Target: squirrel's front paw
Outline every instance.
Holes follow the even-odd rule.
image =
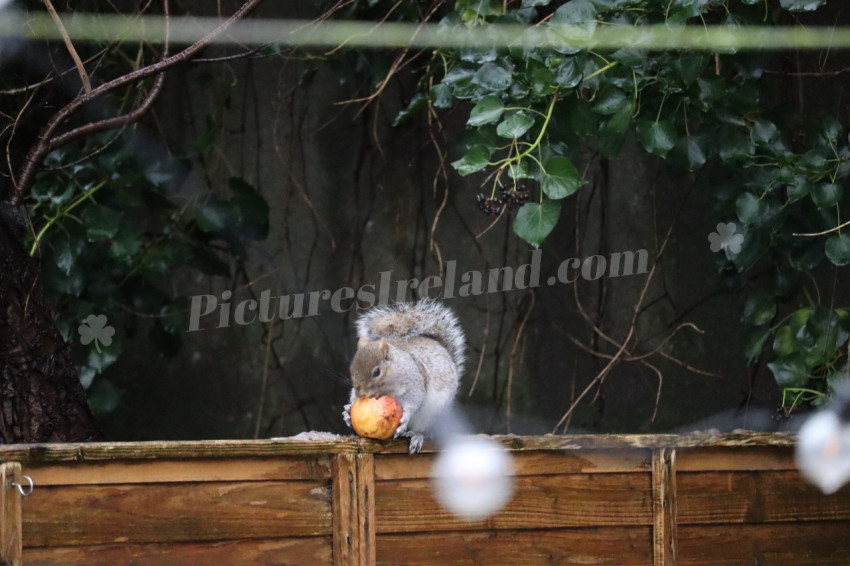
[[[409,418],[407,412],[403,412],[402,418],[400,419],[399,424],[392,438],[397,438],[404,435],[407,431],[409,422]]]
[[[350,410],[351,410],[352,403],[348,403],[350,404],[345,405],[342,414],[345,423],[349,428],[353,428],[351,422]]]
[[[409,432],[407,435],[410,437],[409,454],[414,454],[418,453],[421,449],[424,441],[424,435],[421,433],[413,432]]]

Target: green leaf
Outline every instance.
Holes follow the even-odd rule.
[[[552,0],[522,0],[522,7],[526,7],[545,6],[549,4]]]
[[[605,87],[597,95],[593,110],[598,113],[606,115],[615,114],[631,103],[631,97],[621,90],[615,87]]]
[[[268,233],[269,225],[269,207],[264,197],[251,185],[240,178],[234,177],[229,179],[229,185],[235,196],[231,199],[230,204],[235,222],[247,236],[255,240],[263,240]]]
[[[110,246],[110,252],[112,256],[120,260],[129,261],[133,257],[140,252],[145,241],[145,236],[138,228],[129,223],[123,223],[119,231],[112,240]]]
[[[680,139],[671,150],[671,156],[675,154],[678,161],[683,164],[688,170],[692,171],[697,169],[704,165],[707,159],[700,140],[692,136],[687,136]]]
[[[542,66],[538,66],[532,70],[530,74],[532,90],[535,96],[546,96],[557,90],[556,76],[552,71],[547,68]]]
[[[495,122],[500,118],[505,108],[500,98],[496,96],[490,95],[480,100],[473,108],[467,121],[468,126],[476,127]]]
[[[749,158],[754,152],[754,146],[748,137],[743,132],[736,130],[723,130],[719,137],[718,150],[719,157],[724,161],[739,161]]]
[[[736,200],[736,208],[738,216],[742,223],[747,224],[757,223],[767,212],[768,207],[764,200],[759,199],[751,193],[747,192],[740,195]]]
[[[472,83],[491,91],[504,91],[511,85],[513,68],[511,64],[505,59],[497,62],[489,62],[484,64],[474,75],[472,79]]]
[[[398,113],[392,123],[393,128],[400,125],[419,112],[427,103],[427,97],[422,93],[420,92],[415,94],[408,105]]]
[[[773,343],[773,351],[780,356],[785,357],[789,356],[799,348],[794,337],[794,332],[790,326],[782,326],[777,331]]]
[[[770,328],[766,327],[756,327],[748,329],[746,336],[745,353],[748,364],[754,364],[758,359],[763,351],[764,345],[770,334]]]
[[[466,176],[481,170],[485,168],[489,163],[490,153],[489,149],[483,144],[475,144],[469,148],[466,154],[461,159],[450,163],[461,176]]]
[[[581,81],[583,76],[582,69],[574,57],[567,57],[558,67],[555,77],[555,81],[559,87],[570,89],[577,86]]]
[[[587,182],[581,177],[578,171],[574,165],[569,159],[559,156],[554,156],[547,161],[545,165],[545,175],[541,172],[542,179],[541,184],[544,194],[551,199],[556,200],[567,197],[574,193]]]
[[[555,27],[563,26],[567,26],[566,29],[573,37],[584,38],[590,37],[596,29],[596,9],[594,5],[587,0],[571,0],[558,8],[551,19],[549,24]]]
[[[810,372],[804,361],[798,356],[793,356],[780,359],[771,363],[767,364],[772,372],[777,383],[781,388],[794,387],[799,387],[805,385],[809,378]]]
[[[579,136],[594,136],[598,131],[597,117],[586,100],[582,99],[577,99],[573,104],[569,111],[569,123],[575,133]]]
[[[428,97],[432,105],[436,108],[442,109],[451,108],[453,101],[453,97],[450,89],[448,85],[441,83],[433,86],[429,91]]]
[[[548,200],[541,203],[525,203],[518,211],[513,224],[513,230],[520,238],[536,248],[540,245],[551,232],[557,223],[560,213],[561,206],[559,201]]]
[[[808,195],[811,189],[811,185],[803,175],[796,175],[793,181],[786,186],[786,190],[787,196],[790,202],[794,202]]]
[[[93,204],[86,207],[81,216],[86,232],[88,241],[97,241],[108,240],[117,234],[122,222],[123,214],[116,210],[103,206]]]
[[[779,131],[776,125],[771,122],[763,120],[757,120],[752,126],[750,135],[753,143],[764,145],[771,143],[779,138]]]
[[[841,185],[830,183],[822,183],[824,184],[819,184],[812,188],[811,193],[812,198],[816,205],[821,208],[825,208],[832,207],[840,201],[843,194],[843,188]]]
[[[765,293],[757,293],[749,298],[745,304],[743,316],[743,321],[750,326],[762,326],[769,322],[776,314],[776,304],[773,297]]]
[[[790,11],[813,11],[826,4],[826,0],[780,0],[780,5],[784,8]]]
[[[676,139],[676,134],[674,126],[669,121],[661,121],[655,122],[647,120],[642,120],[637,122],[637,131],[639,140],[644,149],[649,152],[664,158],[670,150],[674,147]]]
[[[207,233],[220,231],[232,224],[232,210],[226,203],[216,198],[210,198],[207,202],[200,206],[195,220],[199,229],[203,232]]]
[[[841,235],[834,235],[827,240],[825,247],[825,252],[828,259],[834,264],[838,266],[842,266],[850,264],[850,236],[846,234]]]
[[[533,118],[524,112],[518,111],[501,122],[497,127],[497,134],[502,137],[509,138],[518,138],[524,134],[534,125],[535,121]]]
[[[517,164],[509,165],[508,172],[509,177],[513,179],[533,179],[537,178],[529,165],[530,159],[524,159]]]

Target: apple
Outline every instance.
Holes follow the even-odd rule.
[[[357,434],[363,437],[382,440],[391,438],[397,429],[402,416],[402,409],[398,402],[392,396],[366,397],[356,399],[351,407],[350,414],[352,426]]]

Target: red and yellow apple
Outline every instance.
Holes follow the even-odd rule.
[[[391,438],[399,426],[402,415],[402,409],[398,402],[392,396],[366,397],[356,399],[352,405],[350,410],[351,424],[357,434],[363,437],[382,440]]]

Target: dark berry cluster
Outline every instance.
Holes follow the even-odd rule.
[[[475,197],[479,207],[485,214],[492,215],[500,215],[505,208],[512,209],[518,208],[528,200],[530,194],[529,190],[525,189],[509,190],[504,188],[499,195],[488,199],[482,192]]]

